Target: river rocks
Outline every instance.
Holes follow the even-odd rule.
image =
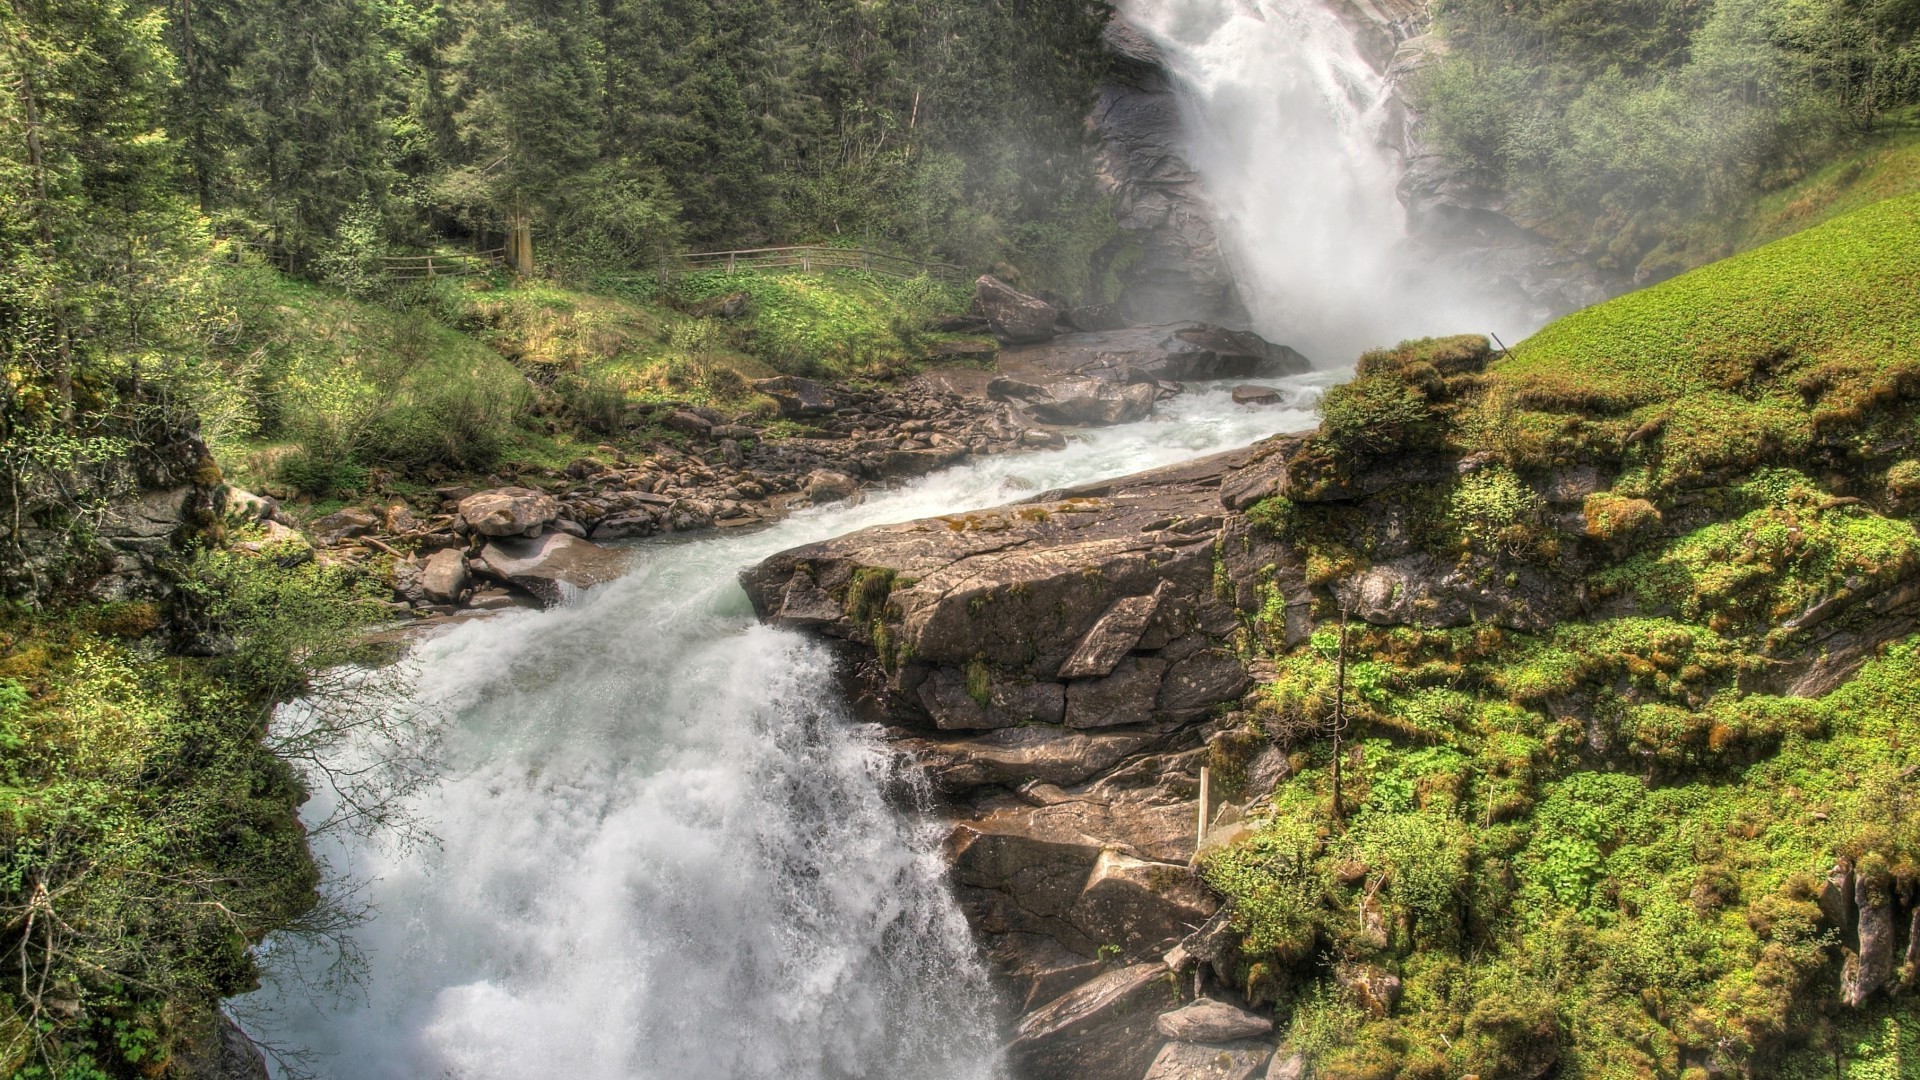
[[[1284,396],[1280,390],[1270,387],[1254,385],[1242,385],[1232,390],[1231,399],[1236,404],[1250,406],[1259,406],[1280,404]]]
[[[1042,342],[1053,338],[1060,314],[1051,304],[1020,292],[991,275],[984,275],[976,281],[972,313],[986,320],[994,336],[1006,344]]]
[[[803,493],[808,502],[815,506],[854,498],[859,492],[858,482],[844,473],[824,469],[811,471],[805,479]]]
[[[1142,1075],[1157,1052],[1158,1040],[1151,1024],[1155,1008],[1173,997],[1169,971],[1161,963],[1144,963],[1107,972],[1023,1017],[1008,1048],[1008,1060],[1021,1076],[1036,1080],[1084,1080],[1095,1077],[1130,1077]]]
[[[560,514],[560,506],[553,497],[543,492],[521,487],[506,487],[472,495],[459,502],[459,515],[474,532],[486,537],[534,537]]]
[[[562,603],[571,590],[583,590],[612,580],[624,572],[627,559],[624,553],[607,549],[562,533],[551,533],[537,538],[503,538],[490,541],[482,551],[479,562],[486,573],[526,591],[548,608]]]
[[[714,424],[705,417],[689,410],[680,409],[667,414],[661,422],[663,426],[670,430],[697,437],[710,435]]]
[[[1228,1042],[1265,1036],[1273,1031],[1273,1022],[1226,1003],[1206,998],[1199,998],[1177,1010],[1162,1014],[1156,1021],[1156,1029],[1167,1038],[1192,1042]]]
[[[1205,1045],[1188,1042],[1170,1042],[1164,1046],[1151,1064],[1143,1080],[1253,1080],[1267,1064],[1272,1054],[1272,1047],[1256,1042],[1238,1042],[1227,1045]]]
[[[467,592],[471,578],[464,555],[459,550],[447,549],[435,553],[427,559],[421,571],[419,585],[429,602],[444,605],[458,604]]]

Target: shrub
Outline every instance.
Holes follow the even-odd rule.
[[[1322,419],[1321,438],[1345,452],[1381,454],[1414,447],[1435,434],[1435,417],[1425,394],[1396,376],[1376,374],[1360,376],[1347,383],[1329,389],[1319,405]]]

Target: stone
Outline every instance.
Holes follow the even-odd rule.
[[[1068,310],[1065,315],[1065,322],[1076,331],[1086,333],[1121,330],[1127,328],[1128,321],[1116,305],[1104,304],[1076,307]]]
[[[387,507],[384,516],[384,527],[387,534],[394,535],[404,535],[417,531],[422,525],[408,507],[403,504],[396,504]]]
[[[1005,377],[995,378],[988,391],[1001,399],[1023,401],[1031,414],[1042,422],[1067,426],[1106,426],[1143,420],[1151,415],[1158,396],[1153,386],[1142,384],[1124,385],[1105,380],[1075,376],[1055,376],[1029,381]]]
[[[1285,1055],[1277,1055],[1273,1058],[1264,1080],[1307,1080],[1307,1063],[1302,1053],[1295,1051]]]
[[[488,537],[535,536],[559,515],[560,507],[553,497],[542,492],[522,487],[506,487],[477,493],[460,501],[458,508],[459,515],[475,533]]]
[[[309,525],[309,532],[323,543],[336,544],[346,540],[367,535],[375,531],[380,525],[380,520],[372,512],[356,507],[349,507],[314,521]]]
[[[439,604],[459,604],[472,581],[463,553],[454,549],[447,549],[435,553],[427,559],[421,571],[419,586],[429,601]]]
[[[1168,587],[1163,582],[1154,592],[1145,596],[1126,597],[1114,602],[1083,638],[1057,674],[1060,679],[1075,679],[1110,675],[1123,657],[1138,646],[1150,620],[1157,611]]]
[[[626,553],[604,548],[563,533],[550,533],[537,538],[501,538],[490,541],[482,551],[480,562],[486,573],[526,591],[548,608],[565,602],[570,591],[587,589],[614,579],[624,572],[627,560]]]
[[[1085,1080],[1096,1077],[1129,1077],[1142,1075],[1157,1053],[1160,1041],[1152,1025],[1153,1008],[1166,1001],[1173,992],[1165,965],[1154,961],[1109,971],[1019,1019],[1007,1056],[1017,1075],[1035,1080]]]
[[[1030,343],[1051,340],[1060,315],[1052,305],[1015,289],[991,275],[983,275],[975,282],[975,295],[971,310],[974,315],[986,319],[994,336],[1006,343]]]
[[[1847,957],[1842,978],[1842,999],[1849,1007],[1860,1008],[1876,992],[1891,983],[1894,968],[1895,928],[1889,884],[1885,879],[1861,873],[1855,880],[1858,952]]]
[[[1206,998],[1199,998],[1179,1009],[1160,1015],[1156,1020],[1156,1029],[1166,1038],[1201,1043],[1222,1043],[1265,1036],[1273,1031],[1274,1025],[1271,1019],[1259,1016],[1224,1002]]]
[[[1280,390],[1270,387],[1254,385],[1241,385],[1232,391],[1232,399],[1235,404],[1254,406],[1275,405],[1281,403],[1284,397]]]
[[[1238,699],[1253,687],[1253,680],[1236,655],[1227,649],[1210,647],[1202,649],[1175,663],[1167,670],[1156,700],[1156,707],[1161,713],[1186,718],[1201,714],[1217,704]]]
[[[860,494],[860,487],[855,479],[841,472],[821,469],[813,471],[806,476],[802,490],[805,497],[811,504],[818,505],[852,499]]]
[[[1003,373],[1028,380],[1044,373],[1056,377],[1074,375],[1123,383],[1156,382],[1176,383],[1209,380],[1276,378],[1311,371],[1311,361],[1290,347],[1269,342],[1253,333],[1201,323],[1183,323],[1062,336],[1046,343],[1006,349],[1001,356]]]
[[[837,398],[831,390],[817,381],[794,376],[779,376],[773,378],[758,380],[752,383],[754,390],[773,399],[778,407],[780,416],[787,419],[801,419],[829,415],[838,408]]]
[[[1212,916],[1218,905],[1189,866],[1141,859],[1106,849],[1098,857],[1066,919],[1091,940],[1118,946],[1129,956],[1157,955],[1165,952]]]
[[[1350,993],[1356,1002],[1376,1017],[1390,1016],[1402,993],[1402,979],[1372,964],[1340,964],[1335,967],[1335,981]]]
[[[995,784],[1013,786],[1031,781],[1075,786],[1108,770],[1156,738],[1150,733],[1083,733],[1050,726],[1032,725],[1000,729],[974,738],[939,740],[903,740],[899,745],[911,754],[939,787],[955,791]]]
[[[236,488],[229,487],[224,490],[224,506],[227,516],[250,522],[269,521],[279,512],[277,501]]]
[[[661,422],[668,429],[685,434],[700,437],[709,436],[713,426],[712,422],[692,411],[683,409],[670,412]]]
[[[596,542],[606,542],[653,536],[660,531],[660,519],[657,511],[646,509],[637,509],[613,514],[599,520],[589,532],[589,538]]]
[[[1273,1052],[1272,1047],[1256,1042],[1238,1042],[1227,1045],[1206,1045],[1189,1042],[1169,1042],[1163,1047],[1150,1066],[1143,1080],[1253,1080],[1267,1063]]]
[[[1065,711],[1065,688],[1058,683],[1042,682],[1020,685],[989,679],[984,701],[974,698],[966,673],[947,668],[934,670],[920,688],[920,702],[940,730],[995,729],[1029,723],[1058,724]]]
[[[1102,678],[1082,680],[1069,684],[1066,693],[1065,723],[1070,727],[1082,729],[1142,724],[1152,721],[1154,708],[1168,664],[1162,659],[1132,657],[1118,665],[1112,674]]]

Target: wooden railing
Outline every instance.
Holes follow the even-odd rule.
[[[836,269],[865,271],[905,278],[925,275],[948,284],[963,284],[969,276],[962,268],[950,264],[920,261],[900,256],[858,249],[817,246],[784,247],[695,253],[680,256],[669,263],[666,271],[671,275],[718,271],[730,274],[760,271],[796,269],[805,272]]]
[[[416,256],[391,256],[381,258],[383,270],[388,278],[395,281],[411,281],[428,280],[440,277],[459,277],[486,273],[505,264],[505,247],[487,251],[469,254],[431,254]]]

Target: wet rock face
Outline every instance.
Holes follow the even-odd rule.
[[[1116,58],[1120,77],[1101,88],[1091,119],[1102,140],[1099,177],[1114,196],[1121,235],[1139,249],[1139,260],[1125,272],[1119,308],[1134,322],[1159,323],[1195,318],[1243,325],[1247,315],[1213,226],[1212,211],[1202,182],[1179,151],[1182,134],[1179,108],[1158,49],[1134,28],[1118,18],[1109,23],[1103,41],[1108,52]]]
[[[1009,344],[1043,342],[1051,339],[1060,320],[1060,312],[1047,302],[1021,292],[989,274],[978,278],[971,314],[986,321],[993,335],[1002,342]]]

